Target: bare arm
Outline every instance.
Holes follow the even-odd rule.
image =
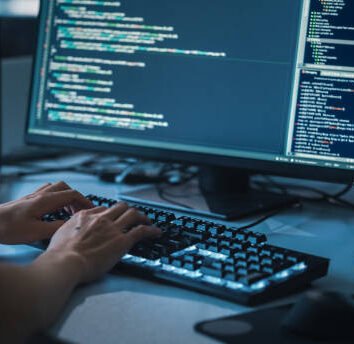
[[[48,327],[56,318],[74,289],[78,284],[91,282],[101,277],[117,263],[121,257],[129,251],[138,241],[151,237],[160,235],[160,230],[149,226],[149,222],[147,218],[135,210],[130,208],[125,204],[121,203],[114,207],[109,209],[102,207],[79,211],[56,231],[47,250],[31,264],[27,266],[0,265],[0,342],[10,343],[22,342],[29,336]],[[28,208],[25,214],[32,220],[33,226],[40,221],[40,217],[31,215],[33,210],[37,214],[38,208],[37,197],[47,211],[53,207],[53,203],[58,207],[58,194],[51,196],[41,194],[34,197],[37,207],[32,207],[30,198]],[[21,241],[19,237],[23,230],[18,230],[16,236],[16,241]],[[60,208],[64,205],[62,197],[62,192],[59,198]],[[26,239],[32,231],[29,227],[25,233]],[[72,192],[69,192],[69,204],[72,204]],[[10,233],[11,238],[15,237]]]
[[[72,254],[46,252],[28,266],[0,265],[0,303],[1,307],[0,318],[0,342],[23,342],[27,336],[32,334],[49,326],[56,318],[74,289],[81,279],[81,263],[79,259]]]

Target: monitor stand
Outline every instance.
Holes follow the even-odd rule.
[[[168,202],[160,197],[161,195],[156,187],[144,187],[134,191],[120,194],[119,198],[125,201],[147,204],[153,206],[176,210],[192,214],[227,220],[240,219],[246,217],[287,207],[298,204],[298,199],[291,196],[255,190],[251,189],[250,182],[251,174],[242,170],[226,168],[202,167],[199,174],[198,182],[194,182],[178,187],[167,187],[166,192],[171,200],[178,200],[178,203],[185,204],[186,207],[176,205]]]

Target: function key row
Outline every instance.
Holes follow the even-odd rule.
[[[221,236],[232,239],[236,239],[240,241],[247,241],[254,245],[266,242],[267,238],[265,234],[260,233],[247,230],[242,230],[215,223],[208,221],[193,218],[186,216],[176,218],[175,214],[171,212],[162,211],[149,207],[136,204],[131,204],[145,214],[150,219],[152,223],[161,225],[164,224],[171,223],[179,227],[184,228],[186,232],[193,233],[200,236],[201,240],[205,238],[200,233],[208,233],[212,236]],[[115,205],[117,201],[108,199],[101,197],[90,195],[86,197],[91,200],[96,206],[107,206],[109,207]]]

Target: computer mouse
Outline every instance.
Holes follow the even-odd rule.
[[[354,340],[354,302],[353,297],[338,293],[321,291],[312,291],[305,294],[292,308],[286,317],[283,322],[283,328],[292,333],[312,339],[321,340]]]

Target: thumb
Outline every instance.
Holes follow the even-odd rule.
[[[143,240],[153,238],[159,237],[161,235],[161,231],[159,228],[150,226],[141,225],[137,227],[136,227],[131,230],[126,234],[129,239],[130,239],[131,243],[133,246],[137,243]]]
[[[65,224],[65,221],[57,220],[59,221],[47,222],[43,222],[37,223],[35,229],[36,227],[37,232],[38,240],[48,239],[52,237],[59,228]]]

